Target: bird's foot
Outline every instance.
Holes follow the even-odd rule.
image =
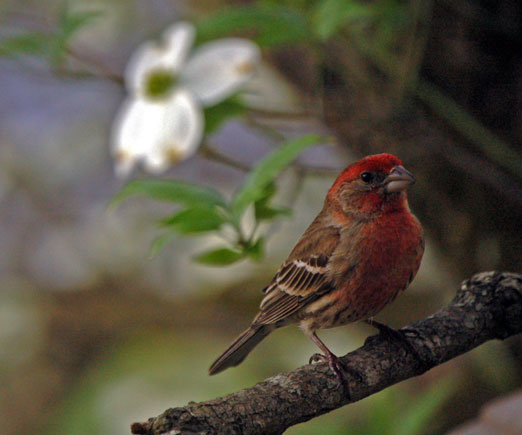
[[[408,338],[403,331],[395,329],[383,323],[370,319],[365,322],[378,329],[380,334],[381,335],[388,340],[396,343],[403,347],[406,351],[414,356],[417,361],[418,365],[425,370],[429,369],[429,366],[424,359],[420,354],[417,348]]]
[[[336,355],[332,353],[326,355],[318,353],[314,353],[310,358],[309,363],[311,364],[319,362],[327,362],[330,368],[335,374],[339,380],[347,389],[348,383],[344,374],[346,368],[344,365]]]
[[[361,374],[356,370],[343,364],[339,357],[332,353],[325,354],[315,353],[310,357],[309,364],[313,364],[319,362],[327,362],[330,368],[339,380],[343,387],[348,398],[351,398],[351,393],[348,381],[345,375],[345,371],[356,378],[358,382],[362,382],[363,378]]]

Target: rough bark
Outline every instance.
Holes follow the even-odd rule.
[[[454,299],[448,306],[423,320],[400,329],[418,351],[417,357],[408,351],[407,347],[378,335],[370,337],[362,347],[342,358],[343,363],[361,374],[361,380],[348,375],[350,398],[326,364],[307,365],[290,372],[278,374],[252,387],[223,397],[200,403],[190,402],[187,406],[169,409],[157,417],[150,418],[146,423],[133,423],[130,430],[135,434],[215,434],[219,433],[236,434],[279,434],[289,427],[366,397],[403,380],[420,375],[431,368],[462,354],[491,339],[504,339],[522,331],[522,275],[504,272],[487,272],[478,274],[463,282]]]

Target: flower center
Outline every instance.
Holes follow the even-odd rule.
[[[166,150],[166,157],[168,161],[172,164],[176,164],[183,160],[185,155],[186,154],[182,151],[178,149],[176,144],[174,144]]]
[[[245,61],[246,62],[239,63],[236,67],[236,71],[241,74],[248,74],[254,71],[255,65],[253,62]]]
[[[119,164],[123,164],[132,159],[132,155],[128,151],[123,149],[120,149],[115,152],[114,157],[115,161]]]
[[[170,71],[166,70],[154,70],[148,74],[145,80],[145,95],[152,99],[158,99],[166,96],[176,83],[176,78],[174,74]]]

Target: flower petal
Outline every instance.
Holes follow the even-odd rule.
[[[202,110],[195,98],[190,92],[183,90],[178,90],[167,100],[163,102],[161,111],[156,113],[157,118],[155,127],[157,131],[155,143],[151,149],[144,157],[145,168],[154,173],[164,172],[169,166],[187,158],[195,153],[201,141],[203,133],[204,121]]]
[[[194,93],[204,106],[211,106],[223,100],[237,91],[250,77],[253,73],[256,65],[260,58],[260,50],[254,43],[246,39],[234,38],[227,38],[204,44],[195,51],[181,71],[180,77],[182,85]]]
[[[155,70],[166,71],[171,71],[173,74],[179,71],[186,58],[187,55],[192,46],[195,34],[195,29],[192,24],[184,22],[179,22],[168,28],[163,35],[162,41],[149,41],[140,45],[132,55],[129,60],[124,73],[126,88],[131,93],[140,93],[144,88],[147,75]]]
[[[191,49],[194,41],[196,30],[194,25],[188,22],[177,22],[165,30],[162,35],[163,40],[169,49],[169,61],[179,70],[181,66],[185,61],[189,52]]]
[[[114,121],[111,134],[111,149],[115,162],[115,171],[117,175],[123,177],[128,175],[135,165],[136,161],[145,156],[154,146],[159,139],[158,130],[159,124],[157,115],[162,104],[157,103],[153,103],[143,99],[131,97],[124,101]]]

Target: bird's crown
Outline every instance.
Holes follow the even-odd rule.
[[[386,153],[385,153],[368,156],[348,166],[338,177],[332,186],[330,192],[336,191],[338,187],[344,183],[357,179],[364,172],[382,172],[387,173],[391,171],[395,166],[402,165],[402,161],[393,155]]]

